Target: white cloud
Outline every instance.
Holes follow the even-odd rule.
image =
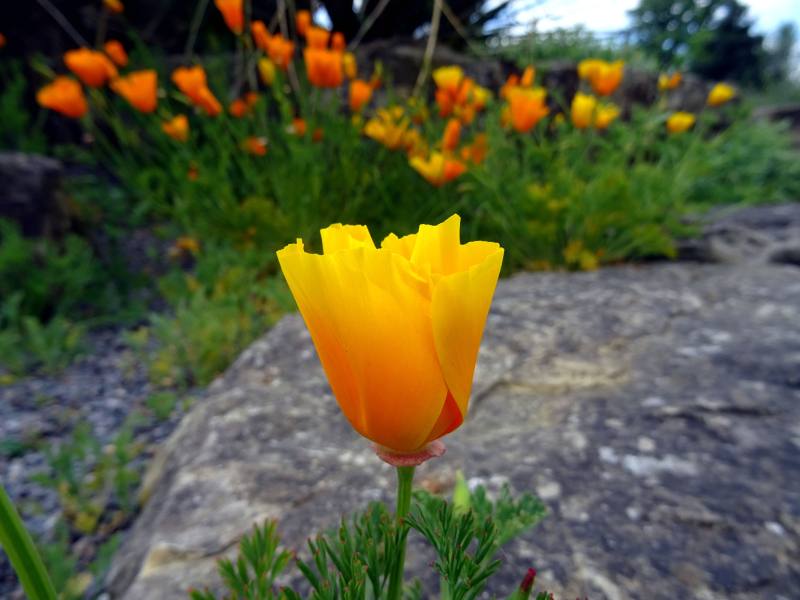
[[[525,0],[517,0],[517,24],[523,28],[536,22],[537,29],[544,31],[562,27],[567,28],[581,25],[596,32],[611,32],[626,28],[629,24],[627,12],[638,5],[638,0],[601,1],[597,0],[547,0],[540,2]],[[756,29],[763,33],[769,33],[775,30],[778,25],[786,21],[793,21],[800,29],[800,0],[751,0],[744,2],[750,9],[749,13],[756,21]]]

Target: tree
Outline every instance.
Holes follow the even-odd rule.
[[[773,40],[767,55],[767,77],[770,82],[775,83],[785,82],[790,78],[793,66],[794,52],[797,43],[798,35],[797,29],[794,24],[789,21],[780,25],[774,36]]]
[[[731,80],[746,84],[763,85],[766,78],[766,59],[763,36],[751,33],[752,23],[747,14],[748,8],[735,0],[726,0],[716,12],[710,27],[697,33],[691,41],[690,62],[693,71],[709,79],[716,80]]]
[[[372,13],[378,15],[366,31],[362,39],[366,41],[391,38],[397,36],[410,37],[431,21],[433,0],[363,0],[359,10],[355,9],[353,0],[321,0],[330,17],[334,29],[343,33],[348,40],[353,39]],[[486,32],[486,26],[497,20],[509,7],[511,1],[491,2],[484,0],[447,0],[448,7],[470,39],[480,39]],[[443,17],[440,25],[439,38],[455,47],[464,46],[464,41],[448,19]]]
[[[688,67],[707,78],[716,80],[729,79],[748,84],[761,84],[765,79],[765,52],[763,46],[763,36],[750,32],[753,24],[747,13],[748,8],[737,0],[640,0],[639,6],[628,13],[632,21],[631,32],[636,43],[647,53],[655,57],[662,68],[677,67]]]
[[[636,43],[647,53],[657,59],[662,68],[682,66],[688,61],[691,41],[694,36],[711,28],[716,11],[728,0],[710,0],[703,2],[696,0],[640,0],[639,6],[628,12],[632,22],[631,32]]]

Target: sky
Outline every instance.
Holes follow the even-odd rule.
[[[542,1],[516,0],[519,10],[518,19],[520,23],[534,19],[538,19],[537,30],[545,31],[560,27],[568,28],[580,25],[597,32],[608,32],[620,30],[629,25],[627,11],[638,6],[638,0],[546,0]],[[750,16],[756,20],[755,29],[764,34],[772,33],[782,22],[791,21],[800,29],[800,0],[746,0],[742,2],[750,7]],[[529,9],[524,7],[531,4]]]

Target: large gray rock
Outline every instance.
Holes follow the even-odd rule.
[[[25,235],[34,236],[52,234],[62,232],[66,227],[66,218],[61,199],[61,184],[63,168],[59,161],[48,157],[17,152],[0,152],[0,207],[0,218],[12,220],[17,223]]]
[[[740,207],[717,208],[702,216],[695,218],[694,222],[701,230],[698,236],[678,241],[678,254],[682,259],[703,262],[715,262],[733,264],[761,264],[772,263],[800,265],[800,202],[786,204]]]
[[[739,600],[796,598],[800,583],[800,322],[800,272],[794,266],[736,266],[673,264],[608,269],[586,274],[522,274],[500,283],[488,322],[468,422],[447,439],[448,454],[420,468],[419,484],[448,491],[456,468],[494,489],[506,480],[516,491],[536,491],[552,511],[539,527],[508,547],[490,590],[502,596],[514,586],[529,565],[539,569],[539,581],[565,598],[588,597],[594,600],[698,598]],[[116,558],[109,581],[112,597],[126,600],[183,598],[189,585],[219,586],[214,561],[233,552],[238,539],[256,522],[275,517],[288,546],[301,550],[303,539],[378,498],[390,498],[394,475],[350,428],[336,407],[301,318],[290,315],[247,351],[213,387],[209,398],[194,408],[168,442],[145,482],[143,513]],[[412,550],[409,569],[430,579],[431,569],[424,556]]]

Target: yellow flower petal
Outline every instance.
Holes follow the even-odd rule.
[[[397,451],[412,451],[422,447],[440,414],[447,395],[447,390],[438,365],[430,320],[430,300],[407,282],[414,278],[407,261],[397,254],[363,247],[322,256],[293,251],[290,247],[279,252],[279,261],[311,334],[334,393],[346,417],[358,432],[377,443]]]
[[[432,313],[435,344],[444,379],[462,414],[466,416],[476,360],[485,323],[502,263],[503,251],[499,245],[478,241],[466,254],[472,260],[480,260],[465,270],[460,270],[443,277],[435,285],[432,302]]]

